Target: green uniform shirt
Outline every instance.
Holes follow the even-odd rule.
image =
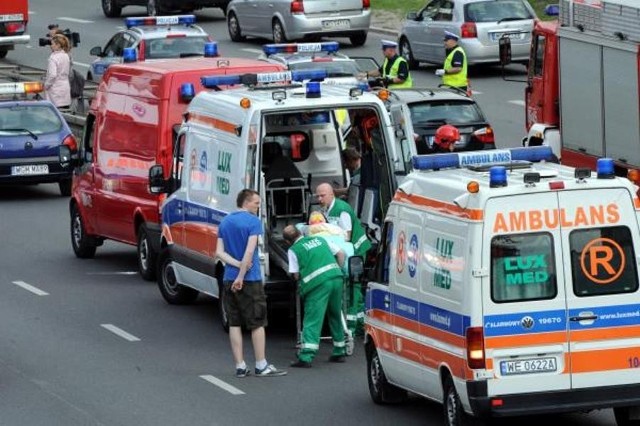
[[[354,245],[354,253],[357,255],[365,255],[367,251],[371,248],[371,244],[367,237],[363,226],[350,205],[344,201],[336,198],[334,200],[333,207],[327,213],[327,218],[330,223],[338,223],[341,213],[345,212],[350,216],[352,225],[350,242]]]
[[[304,287],[314,287],[330,279],[343,276],[342,270],[338,264],[326,240],[320,237],[303,237],[296,241],[290,248],[297,258],[299,268],[300,278]]]

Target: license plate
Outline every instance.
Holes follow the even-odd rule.
[[[22,14],[8,14],[6,15],[0,15],[0,22],[23,21],[24,19],[24,15]]]
[[[525,33],[518,32],[520,33],[491,33],[492,39],[493,41],[497,41],[502,37],[504,36],[511,39],[512,40],[520,40],[524,39]]]
[[[156,24],[159,25],[165,25],[178,24],[179,22],[179,17],[177,16],[162,16],[160,17],[156,17]]]
[[[546,358],[539,358],[518,360],[500,361],[500,371],[502,376],[539,373],[550,372],[557,372],[557,360],[553,357],[548,357]]]
[[[323,29],[329,30],[340,29],[346,29],[350,28],[350,21],[347,19],[341,19],[339,20],[334,20],[322,21],[322,25]]]
[[[12,166],[11,173],[13,175],[33,175],[48,174],[49,172],[48,165],[22,165],[18,166]]]

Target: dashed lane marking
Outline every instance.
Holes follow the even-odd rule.
[[[76,18],[68,17],[58,17],[57,20],[85,24],[90,24],[95,22],[96,21],[80,19]]]
[[[520,106],[525,106],[525,101],[523,100],[511,100],[507,102],[509,103]]]
[[[88,272],[85,274],[90,275],[106,275],[104,276],[111,275],[135,275],[139,272],[135,271],[121,271],[117,272]]]
[[[25,282],[21,281],[13,281],[13,285],[14,284],[22,288],[39,296],[45,296],[50,294],[40,289]]]
[[[251,48],[242,48],[241,50],[245,51],[245,52],[261,54],[263,53],[263,50],[259,49]]]
[[[142,340],[141,339],[128,333],[127,332],[112,324],[101,324],[101,328],[102,327],[115,334],[122,338],[131,342],[134,342]]]
[[[234,395],[242,395],[246,393],[243,391],[211,375],[201,375],[200,378]]]

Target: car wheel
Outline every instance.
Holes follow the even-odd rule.
[[[64,179],[60,181],[59,180],[58,184],[60,192],[62,196],[67,197],[71,195],[72,181],[71,179]]]
[[[71,212],[71,221],[70,226],[72,247],[76,257],[85,259],[94,257],[97,247],[93,238],[87,235],[82,218],[77,207],[73,205]]]
[[[406,391],[388,383],[378,353],[373,344],[367,346],[366,350],[368,385],[372,400],[377,404],[386,404],[399,403],[405,400],[407,396]]]
[[[400,43],[400,54],[407,62],[410,69],[417,69],[419,65],[419,62],[415,60],[412,51],[409,41],[405,38],[403,38]]]
[[[242,36],[240,25],[236,15],[232,12],[230,12],[227,18],[228,30],[231,41],[238,42],[242,41],[246,38]]]
[[[465,413],[461,402],[456,390],[451,376],[447,376],[444,382],[444,399],[443,404],[445,421],[444,422],[445,426],[482,426],[486,424],[484,420],[478,418],[472,417]]]
[[[179,284],[176,277],[173,264],[173,259],[168,248],[164,248],[158,258],[158,278],[157,280],[160,292],[165,300],[170,304],[174,304],[179,305],[191,303],[197,298],[199,292],[190,288]]]
[[[166,12],[165,8],[161,6],[162,5],[158,3],[162,0],[148,0],[147,3],[147,15],[150,16],[157,16],[162,14]]]
[[[366,42],[367,36],[367,32],[363,31],[349,37],[350,41],[353,46],[358,47],[363,46]]]
[[[116,0],[102,0],[101,2],[104,15],[109,18],[118,17],[121,15],[122,8],[117,5]]]
[[[1,48],[0,46],[0,59],[1,59],[6,57],[8,53],[8,49],[6,48]]]
[[[154,280],[156,277],[156,270],[157,254],[154,250],[148,234],[145,225],[141,224],[138,230],[137,251],[139,272],[143,279],[150,281]]]
[[[640,426],[640,420],[636,419],[631,419],[630,411],[632,407],[614,407],[614,415],[616,422],[617,426]]]
[[[278,44],[279,43],[285,43],[288,41],[287,40],[284,29],[281,22],[280,21],[276,19],[273,23],[272,28],[273,39],[274,43]]]

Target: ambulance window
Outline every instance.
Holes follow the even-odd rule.
[[[635,292],[638,288],[636,261],[631,233],[625,225],[615,227],[584,229],[572,231],[569,237],[571,252],[573,287],[575,295],[585,297],[592,296]]]
[[[492,239],[491,246],[491,290],[492,300],[497,303],[528,301],[532,300],[553,299],[557,293],[557,286],[552,234],[546,233],[532,233],[530,234],[518,234],[497,236]]]
[[[379,283],[388,284],[389,280],[389,267],[391,260],[391,253],[393,246],[393,222],[386,222],[384,226],[383,234],[383,240],[381,243],[381,250],[378,254],[378,257],[376,279]]]
[[[180,137],[175,138],[174,155],[174,160],[172,174],[175,184],[173,190],[177,190],[181,186],[183,166],[184,156],[184,150],[186,139],[185,133],[178,136]]]
[[[255,172],[257,157],[257,144],[253,143],[253,144],[248,145],[247,153],[245,183],[244,181],[245,188],[256,188],[255,183]]]

